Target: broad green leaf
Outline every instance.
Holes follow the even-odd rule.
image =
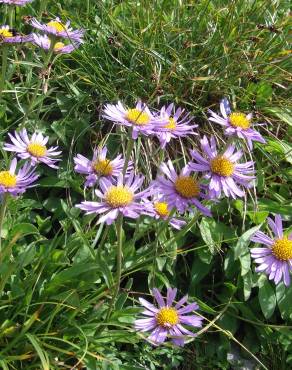
[[[37,228],[33,225],[28,223],[21,223],[14,225],[9,234],[9,236],[12,238],[17,235],[18,235],[22,237],[28,235],[39,234],[39,232]]]
[[[272,287],[265,275],[263,275],[262,279],[261,277],[261,282],[259,282],[259,294],[258,296],[260,305],[263,313],[266,319],[270,318],[273,314],[276,306],[276,296]]]
[[[292,286],[286,287],[283,282],[280,282],[276,287],[276,296],[278,305],[281,315],[284,320],[291,320],[292,318],[292,304],[291,306],[292,298]]]
[[[252,282],[252,273],[253,272],[249,271],[243,276],[242,275],[243,282],[243,286],[244,300],[246,301],[249,299],[251,292],[253,280]]]
[[[190,288],[191,290],[195,288],[195,287],[209,272],[212,266],[211,262],[207,264],[203,262],[200,258],[195,258],[193,263],[192,266],[191,275]]]

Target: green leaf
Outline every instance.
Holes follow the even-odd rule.
[[[258,231],[261,225],[260,225],[252,228],[247,231],[238,239],[237,243],[234,248],[234,258],[235,260],[239,259],[244,253],[245,255],[248,250],[248,244],[249,246],[251,236],[257,231]]]
[[[18,234],[18,235],[22,237],[28,235],[39,234],[39,232],[37,228],[33,225],[28,223],[20,223],[13,226],[13,227],[10,232],[10,235],[8,235],[12,238]]]
[[[276,107],[273,107],[269,108],[264,109],[268,112],[273,114],[281,120],[291,126],[292,126],[292,117],[291,110],[283,108]]]
[[[197,284],[207,275],[210,270],[212,266],[211,262],[207,264],[202,261],[201,259],[197,258],[196,257],[192,265],[191,276],[190,288],[191,290],[194,289]]]
[[[273,289],[265,275],[264,276],[263,274],[259,280],[259,294],[258,296],[261,309],[266,319],[270,318],[273,314],[276,306],[277,301],[276,300],[276,296]]]
[[[38,182],[38,186],[44,187],[57,188],[64,188],[68,187],[67,181],[63,180],[59,180],[55,177],[47,177],[42,179]]]
[[[27,332],[26,336],[32,344],[36,351],[40,359],[42,364],[43,370],[50,370],[50,365],[49,360],[47,355],[40,346],[36,337],[31,334],[28,334]]]
[[[244,299],[246,302],[249,298],[251,293],[252,285],[252,273],[253,272],[249,271],[242,277],[243,279],[243,287]]]
[[[96,280],[95,279],[95,274],[92,272],[97,272],[95,271],[99,270],[99,266],[97,264],[93,263],[79,263],[77,264],[72,266],[60,272],[54,276],[48,285],[47,288],[48,291],[52,291],[57,288],[56,287],[61,285],[65,285],[69,283],[72,283],[72,280],[76,280],[80,281],[79,279],[80,275],[85,275],[86,273],[86,277],[90,272],[92,275],[92,281]]]
[[[216,253],[216,244],[212,236],[213,234],[211,228],[213,229],[215,224],[211,225],[212,220],[214,224],[215,223],[212,219],[210,223],[210,221],[205,218],[204,217],[199,225],[199,226],[202,238],[208,247],[211,253],[214,254]]]
[[[278,202],[273,201],[269,199],[263,199],[263,198],[258,200],[259,209],[262,211],[267,211],[270,213],[277,213],[290,216],[292,213],[292,206],[289,204],[285,205]]]
[[[292,304],[291,306],[292,298],[292,284],[288,287],[285,286],[283,282],[280,282],[276,287],[276,296],[278,305],[281,315],[281,317],[285,320],[287,320],[292,319]]]

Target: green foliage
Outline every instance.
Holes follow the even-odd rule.
[[[186,1],[174,0],[152,1],[92,1],[62,0],[57,2],[36,0],[13,13],[14,26],[24,34],[32,29],[21,20],[24,15],[42,16],[43,22],[56,15],[70,19],[74,28],[86,28],[85,43],[71,55],[55,55],[51,68],[43,69],[44,61],[42,52],[31,45],[11,47],[8,51],[7,82],[0,99],[1,147],[10,131],[23,126],[31,133],[36,129],[50,136],[50,144],[58,143],[62,150],[62,160],[59,171],[41,167],[38,185],[17,198],[9,198],[6,215],[1,231],[2,245],[0,257],[0,366],[4,369],[38,369],[85,368],[89,370],[106,369],[235,369],[245,365],[258,369],[286,369],[292,366],[291,303],[292,288],[270,282],[265,275],[256,273],[250,255],[250,237],[256,230],[263,229],[268,215],[278,213],[291,223],[291,113],[288,109],[289,90],[288,1]],[[258,128],[268,141],[266,145],[256,144],[252,155],[257,171],[256,189],[251,188],[243,200],[223,200],[212,206],[213,219],[190,216],[184,229],[176,232],[162,222],[155,222],[146,217],[124,223],[121,237],[123,245],[121,284],[113,312],[110,316],[112,295],[116,285],[117,231],[115,226],[97,225],[95,216],[86,216],[73,206],[84,199],[83,179],[73,171],[73,158],[78,152],[91,158],[93,147],[106,143],[112,156],[126,151],[129,136],[101,118],[103,103],[121,100],[130,105],[139,97],[155,108],[172,101],[184,107],[196,117],[200,134],[216,134],[222,144],[225,139],[218,128],[206,119],[208,107],[217,111],[219,100],[227,95],[238,110],[254,112],[255,120],[265,124]],[[190,302],[197,301],[205,323],[197,337],[191,338],[182,350],[169,344],[155,348],[145,341],[145,333],[136,334],[133,323],[141,311],[138,298],[147,295],[154,286],[160,288],[177,285],[180,296],[188,294]],[[188,158],[189,149],[198,146],[197,138],[187,138],[179,142],[172,141],[165,151],[160,151],[156,141],[141,139],[135,145],[135,167],[145,174],[148,185],[155,177],[159,163],[171,157],[180,167]],[[6,168],[11,157],[1,149],[1,168]],[[5,6],[1,4],[0,13],[8,20]],[[30,107],[35,90],[37,94],[34,104]],[[246,160],[250,160],[249,152],[245,151]],[[0,54],[4,53],[0,39]]]

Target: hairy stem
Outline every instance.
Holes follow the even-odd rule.
[[[0,210],[0,253],[2,253],[2,229],[5,216],[5,212],[6,212],[8,196],[10,196],[6,193],[4,193],[2,200],[2,202]]]
[[[123,245],[122,237],[123,227],[122,229],[123,223],[123,216],[121,213],[118,217],[116,224],[117,234],[117,257],[116,278],[116,283],[113,295],[110,304],[109,309],[107,313],[106,319],[107,321],[110,317],[115,304],[116,299],[120,288],[121,275],[122,259],[122,243]]]
[[[7,67],[8,49],[8,48],[5,44],[2,48],[2,66],[1,71],[0,88],[0,98],[1,96],[3,91],[5,87],[6,75]]]
[[[42,78],[39,78],[39,80],[35,88],[34,93],[30,102],[27,110],[25,114],[21,125],[23,125],[24,124],[26,119],[29,115],[34,107],[35,101],[37,97],[39,89],[40,89],[42,82]],[[54,52],[54,48],[56,43],[56,38],[52,38],[51,41],[50,47],[48,51],[47,55],[44,61],[43,67],[44,71],[48,66],[51,60],[52,56]]]
[[[130,131],[129,133],[131,136],[127,144],[127,146],[125,160],[123,168],[123,177],[124,179],[127,170],[130,158],[130,156],[134,146],[134,139],[133,139]]]

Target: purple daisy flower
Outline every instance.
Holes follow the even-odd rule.
[[[185,315],[199,308],[196,302],[183,306],[187,301],[188,297],[186,295],[173,306],[177,291],[176,287],[175,289],[167,288],[167,297],[165,301],[158,289],[154,288],[152,292],[153,295],[158,304],[158,308],[143,298],[139,298],[141,305],[145,308],[142,314],[148,318],[138,319],[135,322],[135,329],[142,332],[153,331],[147,339],[154,345],[158,345],[164,342],[169,337],[176,346],[183,346],[185,341],[185,337],[189,336],[193,337],[197,335],[187,329],[182,325],[185,325],[197,328],[202,326],[202,320],[204,319],[197,315]]]
[[[95,185],[98,180],[104,177],[108,178],[108,180],[112,182],[122,173],[124,164],[124,159],[122,159],[122,155],[118,155],[115,159],[111,160],[106,158],[107,152],[107,146],[94,150],[93,158],[90,160],[83,156],[84,155],[78,154],[74,159],[75,166],[74,168],[76,172],[82,174],[87,175],[85,185],[87,187],[91,187]],[[132,162],[130,162],[127,169],[127,173],[132,171],[133,167]]]
[[[268,223],[275,236],[273,239],[262,232],[258,231],[252,236],[251,241],[266,245],[266,247],[254,248],[250,249],[251,256],[258,265],[255,272],[264,272],[269,276],[269,280],[274,280],[275,284],[278,284],[282,279],[286,286],[290,286],[290,272],[292,269],[292,232],[288,237],[283,234],[283,229],[281,216],[277,214],[274,221],[270,218],[268,218]]]
[[[196,134],[193,131],[194,128],[198,127],[198,125],[188,125],[193,120],[189,117],[189,113],[184,114],[184,109],[179,108],[175,110],[173,102],[170,105],[162,107],[159,113],[159,118],[160,116],[161,121],[166,121],[167,123],[160,126],[156,126],[155,129],[156,135],[159,139],[161,147],[164,149],[166,144],[170,142],[171,138],[185,137],[192,134]]]
[[[49,35],[51,35],[55,37],[62,37],[68,39],[74,40],[80,43],[84,42],[83,41],[82,38],[84,34],[85,30],[81,29],[73,30],[70,26],[70,21],[67,21],[64,25],[58,16],[56,19],[52,20],[46,24],[44,24],[40,23],[37,19],[33,18],[31,19],[30,24],[34,27],[40,30]]]
[[[234,145],[229,145],[223,154],[218,154],[216,147],[216,142],[213,136],[210,139],[210,143],[205,135],[201,141],[200,140],[202,150],[207,158],[202,157],[197,151],[193,150],[190,152],[192,157],[198,163],[189,163],[191,170],[199,172],[207,172],[205,178],[210,180],[209,185],[210,197],[215,198],[220,198],[222,190],[226,196],[234,198],[244,196],[245,192],[239,188],[237,184],[247,188],[251,186],[251,181],[255,178],[254,176],[253,161],[249,161],[244,163],[237,163],[244,153],[240,150],[234,153],[235,149],[236,149]]]
[[[135,193],[141,186],[144,180],[144,176],[135,176],[133,170],[126,179],[125,183],[124,185],[122,173],[119,176],[117,182],[115,185],[106,178],[102,178],[99,183],[100,187],[102,191],[95,190],[96,195],[102,200],[98,202],[92,201],[85,201],[75,206],[87,212],[85,214],[101,214],[105,213],[101,218],[100,216],[98,223],[106,222],[107,226],[113,223],[120,213],[127,217],[135,219],[141,215],[144,208],[142,203],[139,201],[149,194],[149,188],[139,193]]]
[[[0,171],[0,194],[9,193],[14,196],[25,192],[27,188],[34,186],[32,183],[37,180],[39,176],[35,173],[35,169],[31,165],[30,163],[26,162],[19,170],[17,174],[16,173],[17,161],[15,157],[11,162],[9,170]]]
[[[34,133],[29,139],[26,129],[23,129],[20,133],[14,132],[14,137],[12,134],[8,133],[10,139],[12,144],[8,143],[4,145],[3,150],[9,151],[17,153],[17,156],[23,159],[30,159],[32,167],[41,162],[52,168],[56,169],[59,167],[54,164],[61,159],[54,158],[60,154],[61,154],[61,151],[56,151],[57,147],[52,147],[48,149],[46,145],[50,137],[45,137],[40,133]]]
[[[211,110],[208,111],[212,116],[208,119],[225,127],[225,134],[229,136],[236,136],[242,139],[246,139],[248,144],[249,148],[252,149],[252,141],[258,141],[256,142],[266,143],[266,142],[262,135],[251,127],[252,113],[246,115],[242,113],[238,112],[231,112],[230,104],[228,99],[224,98],[220,103],[220,110],[223,117],[220,116]],[[252,126],[258,126],[261,124],[255,124]]]
[[[12,5],[23,6],[30,2],[34,1],[32,0],[0,0],[0,4],[1,3]]]
[[[22,35],[18,34],[7,25],[4,25],[0,27],[0,44],[3,43],[9,43],[14,44],[28,42],[32,41],[32,35]]]
[[[107,104],[105,105],[103,117],[109,120],[114,122],[116,124],[125,126],[132,127],[132,138],[137,139],[139,133],[147,136],[154,133],[155,124],[161,123],[161,119],[154,116],[146,105],[140,101],[138,101],[135,108],[126,109],[120,101],[116,104]],[[168,123],[165,119],[162,123]]]
[[[80,42],[79,42],[75,40],[71,40],[71,43],[66,45],[62,42],[56,42],[54,45],[54,53],[59,54],[68,54],[72,52],[77,49],[80,45]],[[42,48],[47,51],[50,49],[51,43],[51,39],[46,35],[41,35],[33,34],[33,38],[32,40],[34,44]]]
[[[160,193],[164,194],[165,197],[170,207],[174,207],[181,213],[185,212],[185,211],[190,209],[191,205],[195,205],[203,214],[207,216],[211,216],[210,210],[202,205],[202,204],[198,199],[199,197],[206,198],[206,197],[201,191],[202,186],[198,183],[196,179],[190,175],[191,171],[190,167],[188,165],[183,168],[178,176],[176,172],[170,159],[167,164],[163,163],[160,166],[160,170],[168,179],[160,175],[153,183],[153,187],[158,187]]]
[[[143,212],[144,214],[152,217],[158,220],[163,220],[165,221],[169,219],[169,220],[169,223],[173,228],[180,230],[186,223],[185,221],[172,216],[171,216],[170,220],[169,218],[172,208],[170,208],[168,203],[163,199],[162,195],[155,195],[151,201],[147,200],[144,201],[145,211]]]

